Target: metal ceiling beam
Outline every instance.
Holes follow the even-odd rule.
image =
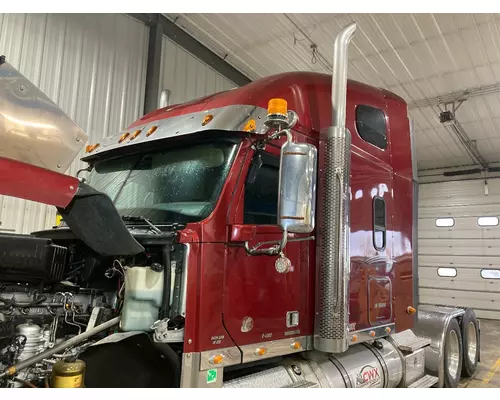
[[[158,18],[156,18],[151,22],[150,26],[147,63],[146,80],[145,97],[144,112],[147,114],[158,109],[159,107],[159,99],[161,63],[162,41],[162,26],[158,22]]]
[[[440,95],[432,98],[427,98],[408,103],[408,108],[413,109],[436,106],[444,104],[449,104],[454,102],[466,100],[470,98],[482,96],[500,92],[500,84],[493,84],[484,86],[457,91],[447,94]]]
[[[251,82],[249,78],[236,69],[212,51],[198,41],[162,14],[127,14],[130,16],[144,23],[149,26],[156,21],[161,25],[163,35],[164,35],[175,43],[212,68],[217,72],[240,87]]]

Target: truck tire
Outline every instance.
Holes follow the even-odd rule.
[[[461,375],[463,355],[462,357],[463,350],[461,330],[457,320],[454,317],[449,324],[445,335],[444,350],[444,388],[457,388]]]
[[[476,371],[479,358],[479,329],[477,320],[474,311],[470,309],[466,309],[462,319],[461,329],[463,342],[463,353],[462,376],[465,377],[472,377]]]

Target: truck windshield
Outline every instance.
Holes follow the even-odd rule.
[[[132,155],[96,162],[87,182],[96,189],[108,195],[113,201],[121,216],[134,217],[144,217],[157,224],[166,223],[184,223],[201,221],[207,217],[213,210],[232,163],[237,145],[230,142],[217,142],[163,150],[136,155]]]

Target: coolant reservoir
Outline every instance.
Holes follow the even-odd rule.
[[[164,275],[163,268],[156,268],[142,267],[130,267],[125,270],[125,292],[120,324],[120,328],[124,331],[149,331],[152,325],[158,320],[160,308],[162,303],[164,280]]]

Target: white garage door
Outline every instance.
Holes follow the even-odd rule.
[[[479,318],[500,319],[500,179],[488,179],[486,186],[484,180],[476,180],[423,184],[419,185],[419,224],[418,228],[419,274],[419,286],[420,304],[435,304],[460,306],[474,308]]]

